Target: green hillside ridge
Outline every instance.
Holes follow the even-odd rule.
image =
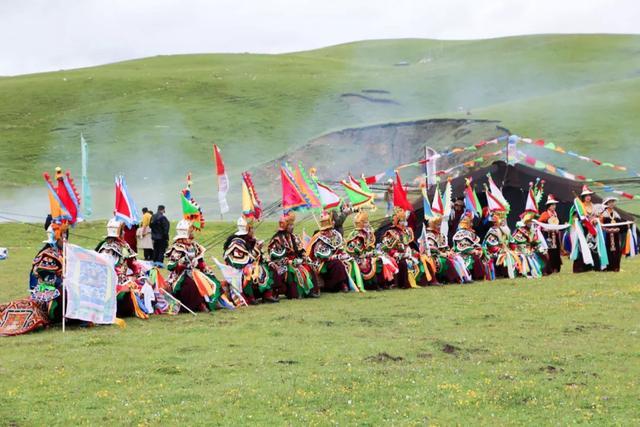
[[[630,155],[637,155],[636,141],[640,126],[635,118],[640,110],[638,87],[640,79],[640,36],[620,35],[543,35],[471,41],[395,40],[357,42],[310,51],[278,55],[224,54],[162,56],[82,69],[4,78],[0,78],[0,176],[9,188],[21,189],[30,184],[41,187],[40,174],[58,164],[79,171],[79,135],[82,131],[91,145],[90,172],[93,186],[110,188],[113,174],[124,171],[130,181],[141,188],[154,185],[168,195],[181,185],[175,181],[190,171],[209,188],[212,184],[211,142],[219,143],[231,174],[269,161],[330,130],[413,118],[460,117],[459,108],[472,112],[470,117],[500,120],[505,127],[521,135],[549,139],[570,149],[633,167]],[[394,101],[390,103],[373,102],[341,94],[362,94],[365,89],[383,90],[389,93],[365,93],[371,98]],[[348,145],[339,154],[349,155]],[[409,66],[393,65],[406,60]]]

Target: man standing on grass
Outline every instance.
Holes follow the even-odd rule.
[[[393,181],[394,180],[390,179],[387,182],[387,186],[385,190],[384,196],[384,200],[386,204],[386,209],[385,218],[388,217],[392,216],[393,212],[394,205],[393,204]]]
[[[164,216],[165,210],[164,205],[159,205],[156,213],[152,216],[151,225],[151,230],[153,245],[153,260],[155,265],[164,268],[163,264],[165,251],[167,250],[169,237],[170,225],[169,220]]]

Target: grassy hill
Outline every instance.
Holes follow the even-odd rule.
[[[125,172],[130,182],[142,189],[154,186],[154,191],[171,198],[180,184],[175,181],[191,169],[207,193],[213,184],[210,157],[211,142],[219,143],[232,173],[269,161],[330,130],[393,121],[439,117],[460,117],[459,109],[471,111],[471,117],[498,120],[513,132],[547,139],[593,156],[628,164],[630,156],[639,154],[636,142],[640,127],[636,117],[640,109],[640,36],[612,35],[545,35],[471,41],[396,40],[357,42],[317,50],[278,55],[222,54],[163,56],[76,70],[0,78],[0,177],[8,188],[0,195],[20,195],[25,186],[40,185],[40,172],[60,164],[73,170],[79,169],[78,140],[83,131],[91,145],[91,170],[94,186],[109,188],[114,172]],[[340,154],[348,156],[350,146],[342,146]]]
[[[105,326],[87,329],[71,328],[63,335],[59,327],[15,338],[0,338],[0,417],[6,425],[94,425],[107,423],[121,425],[345,425],[537,425],[587,423],[613,425],[637,425],[640,421],[638,410],[640,287],[635,279],[640,271],[640,261],[623,260],[622,273],[588,273],[578,276],[567,273],[538,280],[503,280],[462,286],[322,296],[319,300],[285,301],[236,311],[207,314],[153,317],[146,322],[127,318],[127,329]],[[0,302],[26,296],[28,267],[43,237],[42,229],[19,224],[0,224],[3,245],[9,246],[9,260],[0,261]],[[71,241],[91,248],[103,234],[103,224],[83,224],[72,231]],[[207,242],[224,226],[210,223],[198,240]],[[258,228],[261,239],[273,232],[273,223]],[[218,255],[219,246],[209,252]]]

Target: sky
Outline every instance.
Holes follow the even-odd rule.
[[[640,1],[634,0],[303,0],[0,0],[0,75],[12,75],[82,67],[162,54],[232,52],[278,53],[312,49],[356,40],[398,38],[475,39],[527,34],[554,33],[640,33]]]

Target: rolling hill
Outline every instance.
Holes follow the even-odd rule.
[[[232,177],[241,170],[259,167],[340,129],[433,118],[476,119],[494,120],[514,133],[551,140],[569,149],[633,167],[640,149],[636,143],[640,125],[636,118],[640,109],[640,36],[612,35],[545,35],[471,41],[395,40],[357,42],[311,51],[278,55],[222,54],[162,56],[75,70],[0,78],[0,177],[5,184],[0,196],[5,204],[21,203],[40,207],[45,202],[40,173],[59,165],[79,171],[79,135],[82,131],[91,145],[90,172],[99,214],[109,214],[112,175],[125,172],[138,203],[172,202],[186,172],[195,173],[194,193],[214,198],[212,166],[210,158],[211,142],[221,146]],[[454,144],[457,139],[443,132],[432,143],[437,149]],[[603,177],[602,171],[589,169],[587,164],[563,164],[577,171]],[[348,158],[358,147],[343,142],[337,155]],[[308,159],[319,167],[331,170],[332,158]]]

